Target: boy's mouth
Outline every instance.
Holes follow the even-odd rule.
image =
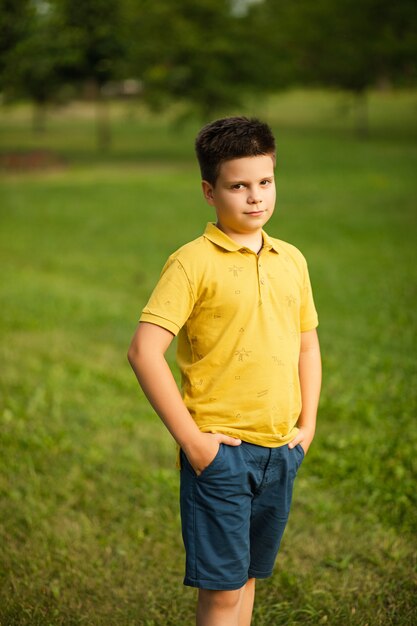
[[[251,216],[258,216],[262,215],[265,211],[266,210],[260,210],[256,211],[246,212],[244,213]]]

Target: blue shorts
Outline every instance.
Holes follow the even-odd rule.
[[[243,442],[238,446],[220,445],[217,455],[208,467],[198,476],[181,450],[181,468],[180,499],[182,532],[186,553],[186,571],[183,584],[204,589],[225,590],[235,590],[243,586],[249,578],[265,578],[271,575],[289,513],[295,476],[305,454],[300,444],[290,450],[287,445],[275,448],[269,448]]]

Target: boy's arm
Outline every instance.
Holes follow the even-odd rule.
[[[219,444],[238,445],[241,441],[222,434],[202,433],[191,416],[184,403],[174,378],[164,355],[174,337],[172,333],[161,327],[151,323],[141,322],[134,335],[128,353],[128,359],[145,394],[151,404],[172,435],[183,450],[197,474],[210,464],[218,452]]]
[[[316,418],[321,385],[321,362],[319,342],[316,329],[301,333],[301,341],[299,361],[299,376],[301,389],[302,405],[302,409],[297,424],[299,431],[293,440],[289,443],[289,448],[292,448],[300,442],[306,454],[314,437],[316,424]]]

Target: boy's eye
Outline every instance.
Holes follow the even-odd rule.
[[[242,189],[244,187],[243,183],[236,183],[231,186],[232,189]]]
[[[263,179],[265,180],[262,180],[260,184],[263,186],[267,186],[268,185],[271,183],[271,180],[267,179]]]

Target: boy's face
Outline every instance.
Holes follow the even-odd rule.
[[[217,181],[214,186],[206,181],[202,181],[203,193],[208,203],[215,207],[217,215],[217,224],[220,229],[232,238],[236,235],[252,235],[261,231],[264,225],[269,219],[274,211],[276,195],[274,177],[274,160],[273,155],[260,155],[253,157],[247,157],[229,160],[222,163]]]

